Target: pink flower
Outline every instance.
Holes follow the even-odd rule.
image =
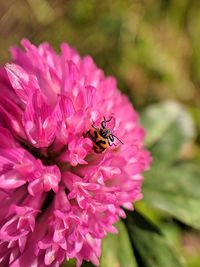
[[[102,70],[97,68],[91,57],[87,56],[82,59],[77,52],[66,44],[61,44],[61,54],[55,53],[51,46],[45,43],[37,47],[28,42],[25,38],[22,42],[25,51],[15,47],[11,49],[13,62],[0,69],[0,190],[0,198],[2,205],[0,211],[0,265],[14,267],[41,266],[58,266],[64,261],[75,257],[79,267],[84,259],[98,265],[101,252],[101,241],[108,232],[117,233],[116,228],[112,225],[122,217],[126,217],[123,208],[133,209],[132,203],[141,198],[142,172],[149,167],[150,159],[149,153],[143,149],[144,132],[139,124],[137,115],[127,97],[121,94],[118,89],[114,78],[105,76]],[[104,147],[100,154],[93,150],[95,145]],[[102,136],[100,129],[108,132]],[[96,137],[100,137],[103,142],[99,143]],[[91,129],[96,136],[90,135]]]

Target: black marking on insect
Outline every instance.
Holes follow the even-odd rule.
[[[114,142],[116,138],[122,145],[123,143],[118,137],[113,134],[112,133],[109,128],[106,127],[107,123],[111,121],[112,120],[112,116],[108,121],[104,116],[104,120],[101,123],[101,128],[96,127],[93,121],[92,127],[91,129],[87,131],[87,133],[83,136],[88,137],[93,141],[93,150],[97,153],[101,153],[106,150],[108,146],[116,146],[116,144]]]

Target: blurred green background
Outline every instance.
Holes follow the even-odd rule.
[[[46,40],[59,52],[59,44],[64,41],[77,48],[81,55],[89,54],[93,56],[96,63],[105,70],[105,74],[117,76],[119,88],[129,96],[134,105],[141,115],[141,120],[147,131],[146,145],[151,151],[154,159],[151,171],[147,173],[143,188],[144,200],[137,203],[135,216],[128,214],[128,219],[118,224],[120,231],[119,237],[108,236],[104,242],[101,263],[101,267],[176,267],[180,266],[195,267],[200,267],[200,159],[200,63],[200,0],[109,0],[105,1],[85,0],[9,0],[0,2],[0,63],[3,64],[10,59],[8,48],[12,45],[19,44],[21,38],[26,37],[36,44]],[[74,267],[74,262],[65,265]]]

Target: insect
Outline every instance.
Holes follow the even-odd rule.
[[[97,153],[101,153],[109,146],[116,146],[115,142],[114,144],[115,138],[122,144],[124,143],[120,140],[106,127],[107,123],[111,121],[112,120],[112,116],[108,121],[104,116],[104,120],[101,123],[101,128],[96,127],[93,121],[92,127],[85,135],[85,137],[90,137],[93,142],[93,150]]]

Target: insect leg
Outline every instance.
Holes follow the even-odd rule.
[[[116,136],[112,134],[111,133],[110,138],[113,138],[111,140],[115,141],[114,140],[115,137],[122,145],[124,143]]]
[[[114,146],[112,145],[117,146],[114,142],[114,138],[113,135],[110,135],[108,139],[108,142],[109,146]]]

